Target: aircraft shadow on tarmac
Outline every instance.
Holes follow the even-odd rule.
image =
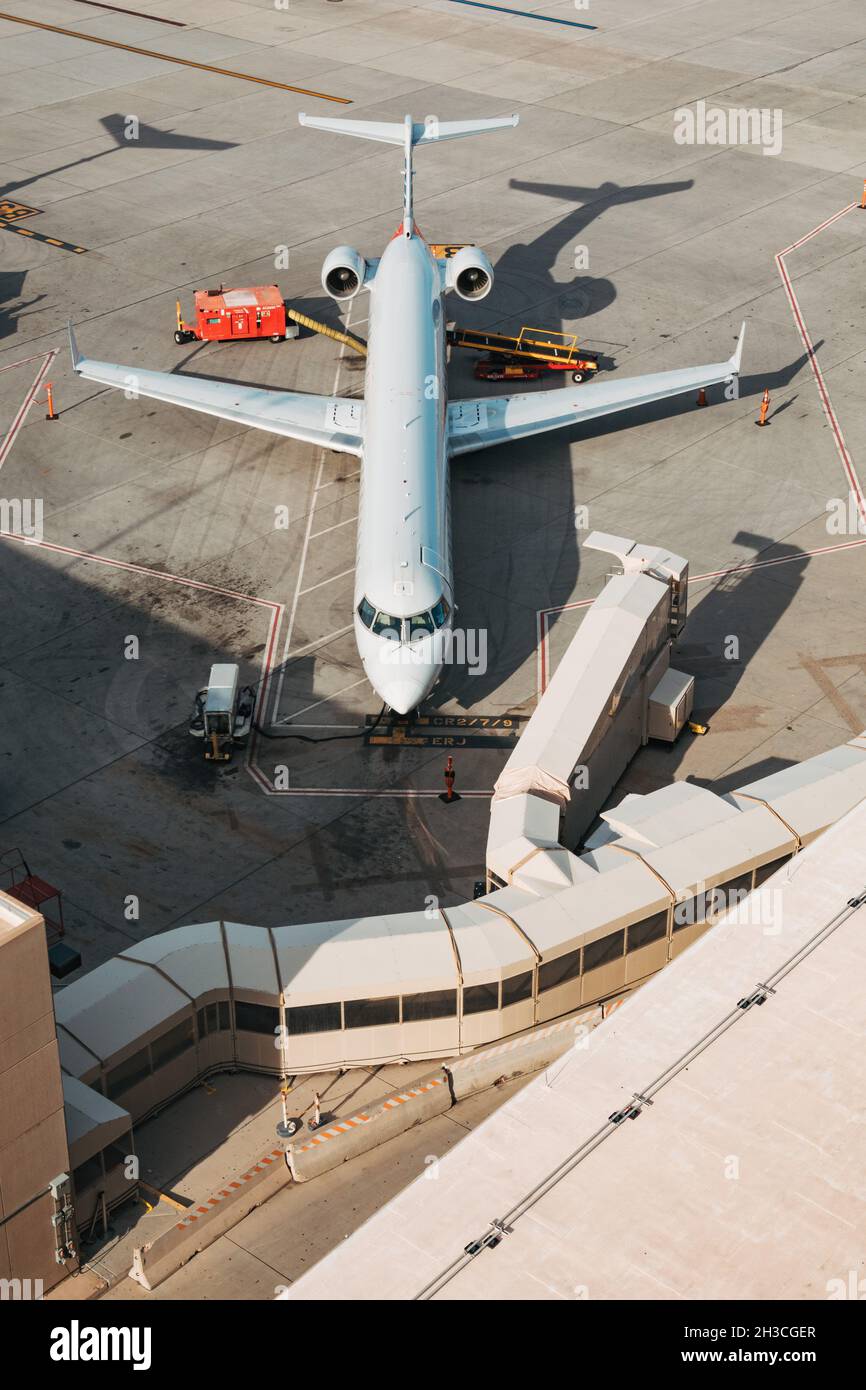
[[[235,142],[217,140],[169,131],[168,132],[139,121],[135,127],[129,124],[130,118],[119,112],[100,119],[100,123],[114,141],[113,146],[9,183],[0,186],[0,197],[9,197],[20,192],[35,183],[115,154],[121,149],[131,151],[138,149],[170,149],[206,152],[236,148]]]
[[[29,186],[51,177],[116,154],[119,150],[156,149],[200,151],[217,151],[235,148],[235,142],[216,140],[158,129],[143,122],[138,123],[134,140],[127,137],[129,118],[119,112],[101,119],[101,124],[114,141],[114,145],[35,174],[3,184],[0,188],[0,200],[17,201]],[[41,295],[20,303],[26,271],[0,273],[0,339],[16,333],[18,319],[26,316],[26,311],[46,297]],[[6,245],[7,254],[12,254],[12,245]]]
[[[452,463],[452,517],[459,627],[487,632],[489,664],[486,672],[471,675],[457,667],[447,668],[429,703],[435,706],[452,699],[478,710],[533,654],[536,643],[535,611],[569,601],[579,574],[579,552],[575,527],[572,465],[568,440],[559,435],[540,435],[530,446],[509,444]],[[553,272],[564,248],[575,243],[587,226],[613,206],[689,191],[694,180],[622,188],[612,183],[590,188],[511,180],[511,188],[579,203],[530,242],[510,245],[496,261],[494,290],[481,305],[452,302],[449,311],[464,326],[514,330],[527,321],[559,333],[576,318],[587,318],[608,306],[616,296],[615,286],[607,279],[581,275],[559,282]],[[520,505],[521,492],[500,484],[519,481],[525,492],[533,491],[533,476],[544,493],[546,516],[552,519],[529,553],[532,526],[529,507]],[[479,553],[479,540],[489,536],[494,541],[482,548],[492,567],[497,593],[486,592],[484,578],[474,574],[478,586],[461,590],[461,573],[470,557]],[[452,375],[462,374],[461,389],[451,391],[453,398],[482,393],[467,372],[465,359],[452,360]],[[557,383],[551,377],[541,385],[548,389]],[[508,594],[520,599],[518,608],[511,605]]]
[[[26,300],[23,299],[24,284],[28,271],[0,271],[0,339],[16,333],[19,319],[26,318],[28,310],[45,298],[45,294],[38,294]]]
[[[530,444],[507,444],[452,463],[454,558],[460,627],[487,631],[488,671],[470,676],[464,667],[448,667],[428,703],[432,708],[454,699],[468,708],[480,709],[534,655],[537,640],[536,611],[568,602],[574,593],[581,563],[575,525],[571,441],[587,441],[643,423],[694,410],[694,400],[683,396],[579,425],[568,434],[540,436]],[[587,225],[611,206],[690,190],[693,180],[624,189],[608,183],[594,189],[511,181],[511,186],[559,198],[579,198],[582,204],[528,244],[508,247],[495,265],[496,281],[491,297],[480,305],[460,304],[460,322],[470,327],[516,326],[528,320],[559,332],[567,321],[597,313],[616,297],[611,281],[578,276],[567,282],[555,281],[552,270],[563,248],[580,236]],[[784,389],[810,360],[805,352],[777,370],[740,377],[740,397]],[[532,506],[532,499],[502,484],[518,484],[525,494],[532,493],[534,478],[546,501],[547,522]],[[453,398],[481,392],[467,376],[466,364],[457,364],[463,379]],[[477,555],[486,555],[491,568],[488,580],[477,562],[467,576],[467,566]],[[549,378],[535,389],[551,389],[556,380]],[[461,572],[471,581],[461,592]],[[662,537],[642,536],[636,539],[663,541]]]

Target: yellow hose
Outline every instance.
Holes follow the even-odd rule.
[[[308,316],[297,310],[287,306],[287,314],[293,321],[318,333],[343,343],[358,354],[365,357],[367,353],[366,345],[358,339],[340,330],[335,329]]]

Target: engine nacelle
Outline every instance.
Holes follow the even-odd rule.
[[[464,300],[475,301],[483,299],[490,291],[493,285],[494,274],[490,261],[483,251],[473,246],[464,246],[447,261],[447,288],[453,290]]]
[[[358,293],[367,277],[368,269],[367,261],[353,248],[348,246],[340,246],[331,251],[324,262],[321,277],[322,286],[331,297],[338,301],[344,301],[352,298]]]

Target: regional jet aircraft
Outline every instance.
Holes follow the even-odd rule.
[[[517,115],[469,121],[415,123],[408,115],[402,124],[299,116],[303,126],[404,147],[403,221],[379,260],[368,260],[352,247],[340,246],[328,255],[322,269],[322,286],[339,304],[348,302],[362,289],[371,292],[364,400],[246,387],[198,377],[135,369],[81,357],[69,328],[74,370],[89,380],[358,457],[361,475],[354,596],[354,629],[359,652],[370,684],[392,710],[404,714],[418,706],[437,681],[453,637],[454,620],[448,468],[449,458],[732,380],[740,371],[743,331],[733,356],[724,362],[575,387],[447,402],[444,293],[451,290],[468,302],[484,299],[493,285],[493,269],[483,250],[466,245],[450,258],[436,259],[415,224],[413,212],[413,147],[515,126]]]

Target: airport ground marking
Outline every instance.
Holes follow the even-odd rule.
[[[75,2],[104,10],[111,11],[125,15],[144,19],[176,27],[188,27],[183,22],[106,3],[101,0],[75,0]]]
[[[0,538],[53,553],[98,564],[141,576],[147,580],[164,582],[248,603],[270,610],[269,630],[262,666],[259,707],[263,707],[266,684],[273,667],[273,656],[278,630],[284,611],[284,604],[192,578],[154,569],[128,561],[17,534],[4,532]],[[278,796],[314,797],[423,799],[440,797],[441,789],[339,787],[333,788],[299,787],[277,792],[258,767],[249,764],[247,769],[266,794]],[[491,789],[467,789],[460,792],[463,798],[490,798]]]
[[[13,200],[2,198],[0,202],[0,217],[5,221],[11,221],[39,214],[44,210],[30,206],[18,203]]]
[[[323,447],[320,451],[318,464],[314,479],[310,506],[299,565],[294,595],[289,613],[280,672],[272,707],[272,722],[279,723],[279,712],[290,649],[299,602],[302,595],[301,589],[308,550],[312,535],[318,493],[321,489],[326,459],[329,450]],[[347,343],[341,343],[336,365],[331,396],[337,396]],[[350,326],[354,301],[350,301],[346,316],[345,326],[347,334]],[[252,739],[249,765],[252,766],[256,739]]]
[[[159,52],[13,14],[0,11],[0,19],[116,49],[205,72],[316,98],[343,105],[352,104],[352,99],[338,96],[237,71],[223,68]]]
[[[74,243],[70,243],[33,229],[20,226],[15,222],[10,222],[0,217],[0,230],[6,231],[24,238],[28,239],[76,254],[86,254],[87,248]]]
[[[452,3],[458,3],[470,7],[493,11],[499,13],[535,20],[541,22],[548,22],[569,27],[575,27],[582,30],[597,31],[598,26],[590,24],[541,14],[529,11],[521,10],[487,2],[487,0],[451,0]]]
[[[830,398],[830,393],[817,360],[817,355],[784,259],[860,205],[852,201],[775,255],[775,260],[816,385],[822,409],[831,428],[835,445],[851,489],[856,499],[860,517],[866,525],[866,500],[861,482]],[[546,690],[550,669],[549,642],[550,620],[554,614],[589,606],[594,600],[586,600],[537,610],[537,697]],[[799,552],[795,555],[745,563],[690,578],[689,585],[705,580],[792,562],[800,559],[851,549],[866,544],[863,539]]]
[[[3,467],[17,436],[25,421],[53,361],[58,354],[58,349],[51,349],[44,356],[31,386],[25,396],[7,433],[0,446],[0,470]],[[34,361],[35,357],[28,358],[8,364],[0,369],[4,371]]]
[[[688,580],[689,587],[703,581],[728,577],[795,562],[800,560],[853,549],[866,545],[866,538],[805,550],[801,550],[794,554],[763,560],[749,561],[721,569],[692,576]],[[538,610],[537,617],[538,652],[538,699],[545,692],[550,676],[549,638],[551,618],[560,613],[588,608],[596,599],[586,599]]]
[[[815,381],[821,405],[832,431],[835,445],[850,486],[856,498],[861,519],[866,523],[866,501],[858,474],[831,402],[830,397],[800,305],[785,263],[785,258],[858,206],[857,202],[851,202],[795,242],[776,254],[775,260]]]
[[[29,228],[17,226],[20,220],[42,214],[42,209],[20,204],[10,200],[0,199],[0,230],[5,230],[29,239],[77,254],[86,254],[86,248]]]
[[[313,533],[310,538],[312,540],[316,539],[337,529],[341,529],[342,527],[358,520],[358,516],[356,515],[326,528],[321,531]]]

